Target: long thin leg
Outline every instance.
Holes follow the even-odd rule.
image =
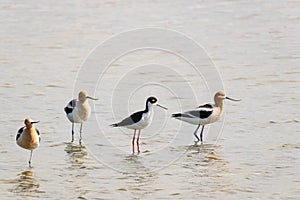
[[[134,153],[135,152],[134,147],[134,142],[136,133],[136,129],[135,128],[133,137],[132,142],[132,153]]]
[[[71,142],[74,142],[74,123],[72,123],[72,138]]]
[[[201,143],[203,143],[203,138],[202,140],[203,136],[204,125],[203,124],[202,129],[200,135]]]
[[[137,142],[138,153],[140,153],[140,148],[139,144],[140,134],[141,130],[139,130],[137,139],[136,144]]]
[[[33,167],[31,166],[31,162],[33,151],[32,149],[30,153],[30,158],[28,164],[29,162],[29,167]]]
[[[81,123],[80,130],[80,136],[79,143],[81,146],[82,136],[82,131],[83,123]]]
[[[198,136],[197,137],[197,132],[200,126],[200,123],[194,132],[194,136],[197,138],[197,142],[201,141],[200,140]]]

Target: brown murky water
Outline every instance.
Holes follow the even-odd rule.
[[[0,86],[1,111],[0,176],[0,199],[172,199],[190,199],[194,198],[219,199],[300,199],[300,143],[299,92],[300,80],[299,59],[300,5],[299,1],[166,1],[162,2],[144,1],[135,2],[103,1],[63,1],[58,3],[34,1],[28,2],[15,2],[1,1],[0,6],[1,23]],[[176,70],[180,61],[168,57],[157,51],[138,52],[132,58],[129,54],[116,61],[104,79],[113,81],[124,75],[125,66],[138,66],[156,63],[147,73],[137,70],[132,75],[121,80],[123,84],[115,90],[116,98],[108,102],[112,90],[96,86],[87,80],[84,84],[91,94],[95,88],[95,94],[100,100],[93,105],[93,116],[84,126],[84,146],[78,146],[78,140],[70,145],[70,125],[63,112],[63,107],[73,95],[77,75],[84,60],[95,46],[118,33],[144,27],[155,27],[178,31],[190,37],[203,47],[217,67],[228,95],[244,100],[240,102],[226,102],[226,113],[224,119],[205,130],[206,140],[204,145],[194,145],[193,131],[196,127],[169,118],[171,113],[180,111],[176,100],[181,99],[181,109],[192,109],[197,105],[210,101],[209,90],[186,66],[178,79],[171,74],[156,73],[157,64],[169,62]],[[141,155],[130,155],[131,131],[108,128],[109,124],[144,106],[143,90],[128,95],[123,88],[131,88],[134,83],[149,80],[154,77],[163,85],[188,81],[196,91],[191,93],[178,87],[176,98],[157,85],[144,86],[158,97],[160,103],[170,109],[166,111],[156,108],[152,126],[142,132]],[[42,134],[42,144],[33,154],[33,168],[26,167],[30,152],[20,149],[15,143],[16,132],[27,116],[41,121],[37,126]],[[222,127],[222,132],[216,133],[214,127]],[[206,77],[206,81],[216,81],[213,77]],[[189,94],[195,95],[195,99],[189,99]]]

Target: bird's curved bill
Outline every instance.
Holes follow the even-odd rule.
[[[227,97],[224,97],[227,99],[233,101],[241,101],[241,99],[235,99]]]
[[[99,100],[97,98],[93,98],[88,96],[86,98],[93,100]]]
[[[41,121],[32,121],[31,124],[38,123]]]
[[[155,105],[166,110],[169,110],[167,108],[158,104]]]

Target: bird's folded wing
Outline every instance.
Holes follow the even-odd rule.
[[[183,114],[189,115],[192,118],[199,118],[203,119],[208,117],[212,114],[213,110],[214,109],[208,108],[200,108],[202,109],[189,111]]]
[[[121,126],[126,126],[131,125],[135,123],[136,123],[141,120],[143,113],[143,111],[139,111],[141,112],[137,112],[128,117],[124,119],[116,125]]]

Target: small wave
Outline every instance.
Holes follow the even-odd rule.
[[[46,85],[45,87],[50,88],[63,88],[65,87],[60,85],[48,84],[50,85]]]
[[[280,124],[295,123],[299,123],[300,121],[296,119],[291,120],[281,121],[270,120],[269,123],[274,124]]]

